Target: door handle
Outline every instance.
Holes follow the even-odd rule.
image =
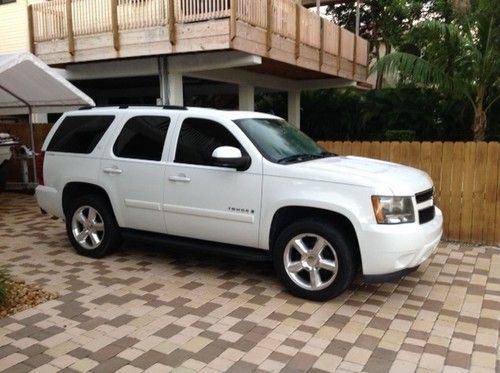
[[[190,178],[183,174],[178,174],[180,175],[173,176],[169,176],[169,180],[175,182],[184,182],[186,183],[191,181],[191,178]]]
[[[116,167],[108,167],[103,169],[103,172],[107,174],[122,174],[122,170]]]

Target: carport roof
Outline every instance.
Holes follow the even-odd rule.
[[[0,54],[0,115],[27,114],[29,111],[27,106],[31,106],[32,112],[38,113],[59,112],[77,108],[84,105],[95,106],[94,101],[47,65],[38,58],[30,53],[18,53],[16,54]]]

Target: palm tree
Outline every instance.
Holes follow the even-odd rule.
[[[472,106],[474,113],[474,119],[471,127],[475,140],[483,140],[487,126],[487,113],[500,96],[500,40],[497,10],[491,8],[491,3],[482,2],[483,6],[479,6],[473,14],[458,14],[454,22],[448,23],[436,21],[425,21],[417,25],[409,34],[419,35],[425,39],[426,43],[419,51],[419,56],[411,53],[397,52],[389,54],[381,58],[373,67],[373,71],[397,74],[402,82],[412,82],[419,85],[437,89],[445,94],[466,99]]]

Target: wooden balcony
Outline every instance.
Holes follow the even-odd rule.
[[[263,57],[262,72],[285,76],[292,79],[306,79],[340,77],[361,82],[367,80],[368,48],[367,41],[308,10],[293,0],[53,0],[29,6],[30,47],[33,52],[49,64],[64,65],[71,63],[133,57],[224,50],[238,50]]]

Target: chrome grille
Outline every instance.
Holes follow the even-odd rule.
[[[434,219],[435,213],[435,208],[433,198],[433,188],[417,193],[415,196],[418,211],[419,221],[420,224],[424,224]]]
[[[432,198],[433,196],[433,188],[426,190],[415,195],[417,204],[423,203],[424,202]]]

